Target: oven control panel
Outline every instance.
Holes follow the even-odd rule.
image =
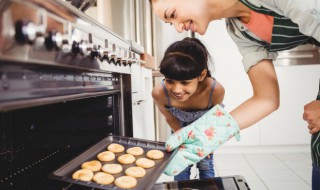
[[[8,0],[0,3],[0,12],[3,11],[0,15],[0,24],[5,27],[0,28],[0,60],[7,60],[19,63],[53,65],[51,66],[78,68],[103,72],[123,73],[130,74],[132,64],[140,63],[140,55],[132,51],[130,43],[109,30],[70,4],[61,0],[40,0],[36,1],[28,0]]]

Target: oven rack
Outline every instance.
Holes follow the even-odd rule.
[[[64,158],[71,159],[82,151],[77,152],[71,151],[68,147],[64,149],[50,150],[34,150],[26,148],[22,151],[16,152],[13,154],[7,154],[6,156],[2,156],[0,161],[0,165],[6,165],[7,167],[3,170],[0,171],[0,189],[5,189],[24,190],[28,189],[33,190],[42,189],[44,185],[49,189],[55,190],[59,189],[68,190],[80,190],[84,189],[88,190],[92,188],[84,188],[78,185],[61,182],[54,181],[49,179],[44,173],[48,174],[65,162]],[[32,181],[36,181],[36,183],[31,183]]]

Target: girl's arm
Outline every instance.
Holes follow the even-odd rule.
[[[165,118],[169,126],[174,132],[180,129],[180,124],[177,118],[172,115],[165,107],[165,103],[166,99],[164,92],[161,85],[158,85],[154,87],[152,91],[152,96],[156,105],[157,106],[159,110]]]
[[[252,86],[253,90],[253,96],[244,102],[239,106],[232,111],[231,114],[234,118],[241,129],[247,128],[257,122],[271,113],[276,110],[279,106],[279,88],[276,73],[273,64],[271,60],[261,60],[259,63],[251,67],[248,73]]]
[[[224,87],[217,81],[216,81],[216,85],[213,92],[212,99],[212,104],[215,105],[223,103],[223,102],[225,91]],[[217,79],[213,79],[215,80]]]

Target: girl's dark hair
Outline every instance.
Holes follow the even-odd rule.
[[[180,41],[175,42],[168,47],[160,64],[160,72],[167,78],[175,80],[188,80],[193,79],[200,76],[202,71],[205,69],[207,70],[207,77],[211,77],[211,74],[208,68],[208,60],[211,60],[210,54],[204,45],[199,39],[187,37]]]

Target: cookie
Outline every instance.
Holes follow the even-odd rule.
[[[135,157],[133,155],[129,154],[124,154],[120,156],[119,156],[117,160],[118,160],[119,163],[124,164],[131,164],[135,162]]]
[[[111,184],[114,180],[114,179],[113,175],[107,173],[101,172],[97,172],[93,177],[93,181],[94,181],[99,184],[106,185]]]
[[[132,147],[128,149],[127,148],[126,153],[130,154],[134,156],[139,156],[143,154],[144,152],[144,150],[140,147]]]
[[[148,158],[153,159],[160,159],[164,157],[164,153],[162,151],[158,150],[149,150],[146,155]]]
[[[93,161],[89,161],[82,163],[81,168],[84,169],[88,169],[92,171],[99,171],[101,169],[102,165],[99,161],[95,160],[91,160]]]
[[[123,169],[121,165],[119,164],[106,164],[102,167],[102,171],[103,171],[110,174],[115,174],[120,173]]]
[[[141,158],[137,159],[135,163],[136,165],[141,167],[144,168],[150,168],[154,167],[155,163],[156,162],[152,160],[147,158]]]
[[[115,154],[113,152],[109,151],[105,151],[100,153],[97,155],[97,158],[101,161],[111,161],[115,159]]]
[[[73,172],[72,178],[76,180],[87,181],[87,182],[92,180],[92,179],[94,175],[92,171],[88,169],[79,169],[81,170],[77,170],[74,174]]]
[[[135,187],[137,184],[137,179],[131,176],[120,176],[122,177],[118,177],[115,181],[116,182],[114,182],[116,186],[122,188],[127,189]]]
[[[144,176],[145,176],[146,172],[147,171],[143,168],[138,166],[134,166],[134,167],[127,168],[125,171],[125,174],[129,176],[135,177],[136,178],[140,178]]]
[[[123,152],[125,148],[123,148],[125,147],[121,145],[116,143],[111,143],[107,148],[108,150],[112,152],[117,153]]]

